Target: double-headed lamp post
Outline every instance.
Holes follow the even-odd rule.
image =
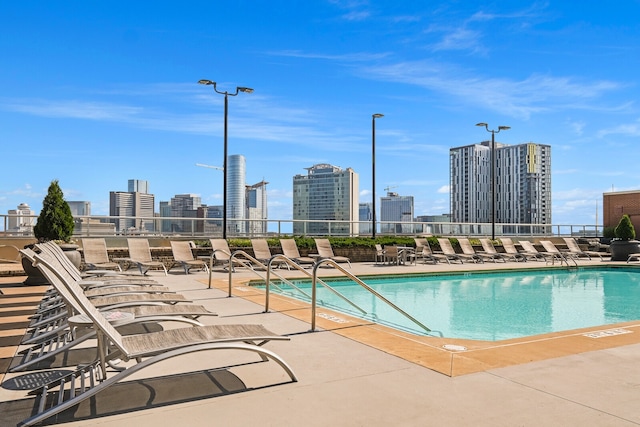
[[[485,127],[486,130],[492,134],[491,143],[491,192],[492,196],[491,205],[491,212],[492,234],[492,240],[495,240],[495,233],[496,211],[496,165],[495,142],[495,134],[503,130],[508,130],[511,128],[508,126],[499,126],[497,130],[489,130],[487,123],[480,122],[476,124],[476,126]]]
[[[228,155],[227,144],[228,126],[227,122],[228,112],[228,96],[237,96],[239,92],[252,93],[254,89],[246,87],[236,87],[235,93],[230,93],[227,91],[219,91],[217,88],[217,83],[210,80],[202,79],[197,82],[200,84],[213,86],[214,92],[224,95],[224,147],[223,170],[223,213],[223,231],[222,235],[223,239],[227,239],[227,177],[228,173],[227,160]]]
[[[384,117],[384,114],[377,113],[372,115],[372,238],[375,239],[376,235],[376,190],[375,185],[376,181],[375,154],[375,120],[378,118]]]

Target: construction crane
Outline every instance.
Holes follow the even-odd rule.
[[[197,163],[194,165],[201,167],[202,167],[219,170],[223,171],[225,169],[222,167],[214,166],[198,163]]]
[[[383,189],[386,191],[387,197],[397,197],[398,195],[398,193],[391,191],[393,189],[399,187],[397,186],[387,186],[387,187]]]

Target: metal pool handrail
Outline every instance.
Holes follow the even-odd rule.
[[[313,275],[306,270],[294,261],[282,254],[276,254],[269,259],[266,280],[265,312],[268,312],[269,300],[269,295],[270,293],[269,288],[271,284],[270,278],[270,274],[272,270],[271,265],[274,260],[284,260],[289,265],[300,271],[309,277],[313,279]],[[343,300],[365,315],[367,312],[338,291],[333,288],[320,279],[317,279],[318,282],[330,291]],[[313,298],[290,281],[286,279],[274,272],[280,279],[297,290],[304,295],[311,299]]]
[[[334,261],[328,258],[323,258],[316,262],[313,267],[312,288],[312,308],[311,331],[315,331],[316,317],[316,292],[317,270],[321,264],[328,264],[332,266],[349,278],[364,288],[372,294],[384,302],[427,332],[432,332],[432,330],[410,315],[373,289],[360,279],[342,267]]]
[[[242,250],[237,250],[232,253],[230,257],[229,261],[228,290],[228,296],[231,297],[232,295],[232,275],[234,271],[233,265],[233,261],[237,259],[245,266],[249,267],[257,276],[264,280],[268,282],[269,273],[270,269],[270,262],[268,267],[249,254]],[[266,278],[254,269],[252,264],[248,264],[245,260],[241,258],[237,258],[236,255],[243,255],[248,260],[254,263],[263,268],[267,271]],[[293,287],[296,288],[296,286],[282,276],[274,272],[279,279]],[[303,294],[305,293],[301,291]]]
[[[311,299],[309,295],[292,282],[281,275],[272,270],[272,262],[277,259],[282,259],[289,265],[301,271],[311,278],[312,274],[305,270],[295,262],[284,255],[278,254],[271,257],[266,266],[255,258],[242,250],[237,250],[232,253],[229,260],[228,291],[228,296],[232,297],[232,286],[233,262],[236,258],[245,265],[250,267],[252,272],[265,281],[266,288],[265,295],[265,312],[268,312],[270,287],[272,285],[270,276],[272,272],[283,282],[294,288],[307,297]],[[367,312],[351,301],[343,295],[322,281],[319,282],[326,287],[339,297],[364,314]],[[240,254],[250,261],[265,269],[266,271],[266,278],[253,269],[253,264],[246,264],[244,259],[235,257]]]

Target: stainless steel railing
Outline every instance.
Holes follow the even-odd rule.
[[[222,236],[222,218],[142,217],[88,216],[75,216],[74,237],[148,236],[205,238]],[[336,220],[312,221],[277,219],[262,220],[228,218],[228,238],[251,238],[255,237],[300,235],[315,236],[368,236],[372,235],[370,221],[340,221]],[[376,225],[376,235],[411,236],[426,234],[445,236],[489,236],[492,231],[492,223],[414,222],[379,221]],[[603,227],[599,225],[575,224],[510,224],[496,223],[496,234],[501,236],[544,237],[576,236],[593,237],[602,237]],[[33,237],[33,227],[38,216],[23,216],[0,214],[0,237]]]

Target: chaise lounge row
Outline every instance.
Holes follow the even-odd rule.
[[[38,252],[28,249],[21,251],[24,257],[31,260],[53,287],[44,295],[29,329],[34,340],[23,340],[18,362],[11,367],[10,372],[38,369],[42,371],[42,362],[78,347],[94,346],[93,358],[68,371],[61,377],[41,373],[52,380],[30,391],[36,398],[31,415],[20,424],[26,426],[36,424],[92,398],[101,391],[152,365],[165,360],[193,353],[228,350],[257,354],[260,360],[276,362],[292,383],[298,380],[284,359],[262,346],[272,340],[290,340],[285,336],[274,334],[261,325],[243,324],[223,324],[205,325],[196,320],[201,316],[216,316],[203,307],[199,308],[181,295],[159,286],[153,280],[139,276],[124,276],[103,272],[89,280],[83,278],[56,244],[51,242],[35,245]],[[149,324],[176,322],[188,323],[186,327],[152,328],[153,332],[148,332]],[[140,325],[140,332],[132,333],[131,325]],[[61,364],[71,360],[65,356],[57,358]],[[128,329],[126,336],[120,330],[123,326]]]
[[[476,251],[468,238],[456,238],[460,247],[460,252],[456,251],[448,238],[437,238],[439,250],[434,252],[426,238],[415,238],[415,251],[404,255],[405,260],[414,263],[421,259],[424,263],[452,262],[465,263],[465,262],[482,263],[486,261],[499,262],[525,262],[529,260],[551,262],[576,263],[577,259],[585,258],[590,260],[597,257],[602,260],[608,254],[594,251],[582,251],[574,238],[563,238],[568,248],[565,252],[560,250],[550,241],[539,241],[545,250],[539,252],[532,242],[525,240],[518,242],[522,249],[518,249],[511,238],[504,237],[500,239],[504,252],[498,252],[490,239],[486,238],[479,239],[482,246],[482,251]],[[382,261],[386,263],[400,263],[397,255],[397,247],[382,247],[377,244],[376,262]]]
[[[148,271],[153,269],[163,271],[166,276],[168,271],[177,266],[182,267],[186,275],[193,269],[201,269],[207,272],[216,264],[222,264],[225,268],[232,257],[231,251],[225,239],[210,239],[212,253],[210,257],[194,257],[192,243],[187,241],[170,241],[173,259],[168,267],[162,262],[152,258],[150,247],[147,239],[135,238],[127,239],[129,256],[110,260],[105,240],[101,238],[84,238],[82,242],[84,263],[87,270],[112,270],[120,272],[125,268],[132,266],[137,267],[141,275],[146,275]],[[297,264],[308,267],[321,259],[330,259],[338,263],[346,263],[350,265],[349,258],[335,255],[328,239],[315,239],[317,254],[302,257],[294,239],[281,239],[282,254]],[[241,258],[234,258],[234,266],[263,267],[273,257],[266,239],[251,239],[253,255],[249,255],[244,251],[240,251],[245,256]]]

